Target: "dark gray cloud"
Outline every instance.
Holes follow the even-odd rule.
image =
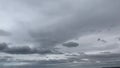
[[[31,48],[28,46],[18,46],[8,47],[10,46],[6,43],[0,43],[0,51],[3,52],[11,54],[32,54],[36,53],[39,54],[58,54],[62,53],[58,51],[54,49],[55,50],[49,50],[36,48]]]
[[[28,54],[32,53],[31,49],[29,47],[25,46],[23,47],[11,47],[10,49],[10,47],[3,50],[3,52],[14,54]]]
[[[0,51],[2,52],[14,54],[27,54],[32,53],[31,48],[27,47],[29,46],[17,47],[7,47],[10,46],[6,43],[1,43],[0,46]]]
[[[0,43],[0,51],[6,49],[8,47],[7,44],[8,43]]]
[[[71,47],[69,48],[74,47],[78,47],[79,45],[79,43],[73,42],[66,42],[68,43],[63,43],[63,46],[67,47]]]

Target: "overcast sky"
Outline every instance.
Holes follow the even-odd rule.
[[[27,48],[29,53],[39,52],[39,50],[45,50],[48,52],[47,53],[55,48],[60,48],[59,51],[64,53],[65,52],[83,52],[91,54],[95,53],[104,52],[119,53],[120,45],[120,31],[119,33],[120,27],[120,0],[0,0],[0,50],[3,52],[12,53],[17,50],[18,51],[24,53],[22,50],[25,50],[25,52]],[[37,48],[37,51],[33,51],[29,50],[29,48],[25,47],[24,49],[24,46],[30,46],[31,47]],[[15,48],[9,48],[9,46],[15,46],[16,50],[12,50]],[[4,49],[2,51],[1,47],[2,48]],[[20,46],[22,46],[19,50]],[[14,52],[16,53],[18,53],[18,52]],[[66,44],[65,46],[63,45]],[[3,46],[5,45],[6,47]]]

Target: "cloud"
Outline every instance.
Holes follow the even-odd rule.
[[[14,54],[28,54],[32,53],[31,49],[29,47],[25,46],[21,47],[12,47],[6,48],[3,52]]]
[[[7,36],[11,35],[11,33],[0,29],[0,36]]]
[[[116,9],[119,7],[118,5],[112,6],[111,7],[111,2],[101,1],[94,1],[96,2],[91,1],[88,6],[82,5],[86,7],[79,9],[81,8],[77,7],[78,9],[76,13],[74,12],[73,11],[73,15],[69,17],[64,18],[59,21],[58,21],[54,24],[48,24],[48,26],[43,27],[41,31],[41,28],[37,28],[39,29],[35,31],[31,31],[30,36],[31,34],[31,36],[34,40],[34,41],[39,43],[41,49],[42,48],[50,48],[48,49],[52,48],[58,44],[60,44],[75,38],[80,37],[83,35],[91,34],[96,33],[100,33],[98,32],[106,30],[106,34],[108,29],[112,29],[116,28],[114,26],[119,26],[119,22],[117,21],[119,21],[118,17],[120,17],[118,10],[119,12],[120,10]],[[89,2],[85,2],[86,5]],[[113,4],[117,2],[115,2],[113,3],[112,4],[115,5]],[[115,30],[111,31],[114,32],[114,31]],[[114,21],[114,25],[113,24]],[[113,26],[111,26],[112,24]]]
[[[69,48],[74,47],[78,47],[80,45],[78,43],[74,42],[66,42],[68,43],[63,43],[63,46],[67,47],[71,47]]]
[[[16,46],[8,47],[10,46],[6,43],[0,43],[0,52],[3,52],[11,54],[60,54],[62,53],[58,51],[54,49],[55,50],[49,50],[36,48],[31,48],[28,46]]]
[[[25,54],[23,55],[32,54],[60,54],[60,51],[62,51],[65,53],[70,51],[70,53],[73,52],[77,52],[94,53],[104,51],[110,51],[110,53],[90,55],[85,55],[81,57],[80,57],[76,59],[80,59],[80,61],[90,62],[95,61],[106,62],[115,62],[119,61],[120,57],[118,53],[120,50],[120,44],[119,39],[115,40],[115,37],[119,36],[120,38],[120,22],[120,8],[119,10],[120,5],[120,1],[118,0],[112,1],[114,0],[12,0],[8,1],[4,0],[0,0],[0,41],[3,42],[7,42],[5,43],[0,43],[0,52],[3,52],[12,55]],[[59,51],[54,50],[55,47],[59,46],[63,44],[63,48],[59,49],[59,50]],[[16,47],[9,47],[9,42],[12,43],[16,44]],[[26,44],[32,45],[36,48],[34,48],[27,46],[22,46],[19,44],[27,45]],[[69,42],[67,41],[73,40],[77,41],[75,40],[76,38],[78,42]],[[117,54],[111,53],[112,52],[117,52]],[[31,58],[33,57],[29,56],[31,60]],[[66,52],[63,50],[67,50]],[[27,56],[28,57],[24,59],[26,59],[29,57]]]
[[[84,58],[87,58],[94,61],[99,61],[103,63],[107,63],[105,64],[110,63],[115,63],[120,62],[119,58],[120,60],[119,56],[120,58],[120,54],[118,53],[105,52],[105,53],[96,54],[90,55],[85,56]]]
[[[37,0],[31,1],[33,0],[19,1],[21,0],[13,1],[15,0],[7,1],[3,1],[1,0],[0,5],[3,9],[0,9],[1,10],[0,14],[2,14],[0,17],[1,18],[0,22],[0,28],[7,30],[12,33],[12,37],[7,37],[7,39],[8,39],[14,43],[18,44],[31,43],[35,46],[41,50],[43,49],[50,50],[54,49],[55,46],[59,44],[62,44],[70,40],[76,39],[76,38],[91,34],[100,34],[104,33],[109,35],[112,34],[114,35],[119,34],[119,25],[120,27],[119,20],[120,16],[119,11],[120,13],[119,6],[119,1],[108,1],[100,0],[102,1],[95,0],[97,1],[91,0],[92,1],[86,0],[87,1],[79,0],[74,0],[76,1],[70,0],[65,0],[67,1],[62,0],[58,1],[60,0],[53,1],[55,0],[47,1],[49,0],[43,0],[39,1]],[[82,48],[83,46],[80,48],[88,50],[93,50],[97,45],[93,47],[91,43],[91,45],[87,44],[88,45],[90,45],[86,48]],[[97,48],[99,49],[100,47],[98,46]],[[87,42],[85,41],[80,41],[83,42]],[[107,49],[107,47],[104,48]],[[27,43],[26,41],[27,39]]]
[[[6,49],[8,47],[6,43],[0,43],[0,51]]]
[[[107,41],[103,39],[99,38],[96,40],[104,43],[107,43]]]

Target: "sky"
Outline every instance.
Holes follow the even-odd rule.
[[[83,53],[87,55],[83,57],[93,61],[103,62],[107,63],[108,62],[117,62],[119,58],[117,57],[120,57],[120,52],[119,54],[120,48],[120,31],[119,33],[120,25],[120,8],[119,10],[120,5],[120,1],[118,0],[0,0],[0,52],[2,55],[5,54],[11,54],[8,56],[12,55],[15,59],[14,54],[23,54],[27,56],[27,54],[51,54],[51,53],[56,55],[58,54],[62,54],[66,55],[66,53]],[[107,59],[108,57],[111,61],[104,60],[102,59]],[[117,61],[112,60],[116,58]]]

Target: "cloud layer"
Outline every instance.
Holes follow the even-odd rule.
[[[94,55],[85,55],[86,58],[83,58],[79,60],[82,61],[89,61],[89,60],[101,62],[107,62],[109,61],[103,59],[110,59],[110,62],[115,61],[111,59],[113,59],[117,60],[119,56],[120,42],[120,31],[119,33],[120,27],[120,8],[119,10],[120,5],[120,1],[118,0],[112,1],[114,0],[8,0],[10,1],[4,0],[0,0],[0,51],[3,52],[11,54],[33,54],[37,53],[42,54],[53,54],[58,53],[56,54],[63,52],[64,54],[68,52],[73,52],[78,53],[80,52],[92,54],[94,53],[96,54]],[[101,54],[101,52],[102,52],[111,52],[108,54],[109,53]],[[58,47],[59,51],[54,49]],[[95,53],[100,53],[100,55],[98,55]],[[7,44],[10,43],[12,44]]]
[[[84,35],[95,33],[100,33],[101,31],[105,31],[105,33],[111,32],[109,33],[114,33],[118,32],[119,22],[119,16],[120,18],[119,11],[119,5],[118,1],[103,1],[105,0],[97,1],[99,0],[95,1],[94,0],[90,1],[86,0],[87,1],[79,0],[74,1],[70,0],[64,1],[65,0],[57,1],[47,1],[49,0],[41,1],[36,0],[34,1],[27,1],[29,0],[23,1],[18,0],[16,1],[13,0],[9,1],[3,1],[1,0],[1,9],[1,14],[4,16],[1,16],[1,29],[4,29],[9,31],[14,35],[5,40],[13,41],[11,42],[19,44],[26,43],[31,43],[40,48],[52,49],[53,47],[57,45],[76,38],[81,36]],[[6,5],[4,4],[9,3]]]
[[[10,47],[7,43],[0,43],[0,52],[11,54],[62,54],[62,53],[54,49],[55,50],[48,50],[44,49],[43,51],[43,49],[35,48],[31,48],[28,46],[14,46]]]

